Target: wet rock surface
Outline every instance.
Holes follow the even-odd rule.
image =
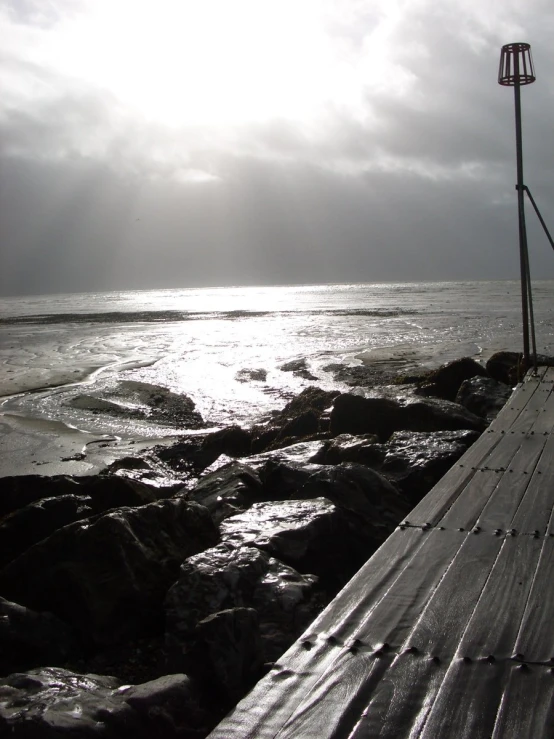
[[[209,474],[203,476],[198,483],[189,493],[189,498],[206,507],[210,512],[214,521],[219,523],[226,518],[246,509],[256,501],[262,499],[262,485],[259,477],[251,467],[236,462],[232,462]]]
[[[512,387],[504,383],[488,377],[474,377],[463,382],[458,391],[456,397],[456,402],[464,407],[471,412],[489,421],[493,420],[508,400],[512,393]]]
[[[65,737],[118,739],[131,736],[140,739],[155,737],[193,739],[206,735],[210,717],[200,703],[191,680],[185,675],[169,675],[145,684],[134,686],[122,686],[116,678],[89,674],[79,674],[59,668],[43,668],[23,673],[17,673],[0,680],[0,735],[27,739]]]
[[[309,380],[318,380],[309,370],[306,359],[298,359],[282,364],[279,369],[284,372],[292,372],[293,375]]]
[[[0,490],[0,518],[30,503],[43,499],[69,495],[85,497],[94,512],[98,513],[122,506],[137,506],[152,502],[161,497],[165,497],[165,493],[142,482],[108,474],[104,475],[71,477],[67,476],[46,477],[38,475],[16,476],[3,478]]]
[[[490,359],[485,376],[472,359],[450,364],[437,371],[400,378],[375,364],[347,369],[356,393],[308,387],[281,410],[249,430],[236,426],[208,432],[200,428],[172,444],[118,460],[105,473],[92,477],[5,477],[0,487],[0,675],[15,674],[0,680],[0,728],[22,737],[204,737],[261,674],[303,630],[482,431],[511,387],[500,383],[499,375],[509,378],[520,355]],[[134,400],[179,425],[194,408],[152,388],[133,382],[126,390]],[[305,360],[280,368],[311,380]],[[376,377],[396,383],[380,391],[372,389]],[[120,403],[119,388],[105,402]],[[262,376],[249,375],[248,382],[262,381]]]
[[[227,541],[216,547],[188,558],[181,567],[178,579],[169,590],[165,600],[166,618],[166,644],[177,669],[181,660],[190,660],[187,655],[196,639],[195,625],[211,614],[227,609],[243,607],[256,609],[265,660],[276,660],[315,617],[326,601],[319,588],[317,578],[311,574],[303,575],[256,547],[244,546],[235,547]]]
[[[218,536],[208,511],[197,504],[175,499],[150,504],[136,508],[124,508],[66,526],[27,551],[0,571],[0,592],[7,598],[36,610],[50,611],[76,629],[85,644],[112,644],[127,638],[156,630],[162,618],[161,601],[177,574],[180,563],[187,557],[216,543]]]
[[[279,502],[268,502],[255,504],[246,512],[226,519],[220,526],[222,540],[236,547],[251,546],[259,548],[302,573],[315,574],[330,592],[335,592],[347,582],[378,546],[378,542],[361,517],[345,509],[340,508],[323,497],[307,500],[291,500]]]
[[[66,525],[93,515],[92,502],[90,496],[60,495],[62,496],[42,499],[13,512],[0,521],[0,567],[4,566],[35,544]]]
[[[49,613],[40,613],[24,607],[0,597],[0,675],[5,675],[38,667],[47,664],[60,664],[77,657],[80,651],[73,633],[61,620]]]
[[[484,367],[474,360],[470,358],[461,358],[450,363],[428,374],[426,378],[418,384],[415,393],[422,395],[435,397],[453,401],[461,385],[464,381],[474,377],[487,377],[487,371]]]
[[[434,398],[411,398],[402,403],[388,398],[367,398],[352,394],[342,394],[335,400],[331,414],[331,436],[346,434],[360,435],[375,434],[381,442],[386,442],[395,431],[403,430],[432,432],[436,431],[465,429],[482,431],[486,426],[485,421],[456,403]]]

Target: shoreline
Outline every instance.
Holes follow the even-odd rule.
[[[512,389],[492,375],[508,377],[518,355],[513,354],[485,367],[466,357],[422,375],[416,384],[389,386],[391,393],[326,390],[310,384],[266,422],[246,428],[231,425],[214,432],[205,428],[160,447],[129,442],[114,461],[95,475],[63,472],[63,476],[5,478],[0,503],[0,612],[8,626],[0,635],[0,689],[10,690],[6,718],[0,705],[0,725],[33,715],[38,722],[52,710],[65,723],[74,721],[73,702],[88,707],[79,720],[98,722],[97,709],[112,700],[115,713],[130,710],[124,697],[129,689],[151,696],[151,706],[165,705],[164,685],[181,686],[177,692],[193,714],[170,711],[167,737],[205,737],[332,599],[418,502],[480,435]],[[65,688],[74,691],[62,706],[57,697]],[[65,461],[81,471],[85,459]],[[10,708],[12,698],[19,703],[18,713]],[[124,729],[116,737],[137,736]],[[199,722],[192,732],[191,715]],[[467,409],[472,403],[481,416]]]

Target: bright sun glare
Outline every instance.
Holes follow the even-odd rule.
[[[57,44],[56,61],[72,73],[111,91],[121,101],[147,117],[169,125],[237,123],[267,119],[274,116],[297,118],[309,116],[323,101],[336,80],[338,60],[332,59],[318,0],[232,0],[108,0],[96,0],[88,5],[86,13],[67,22],[62,44]]]

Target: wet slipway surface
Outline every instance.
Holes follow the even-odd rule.
[[[542,369],[537,378],[529,374],[491,426],[413,511],[303,635],[211,735],[210,739],[364,739],[372,737],[435,739],[439,737],[544,739],[554,736],[554,515],[554,369]]]

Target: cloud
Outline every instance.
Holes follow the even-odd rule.
[[[99,41],[99,21],[113,13],[112,36],[106,37],[106,59],[119,44],[119,55],[133,64],[145,47],[136,89],[140,88],[152,49],[147,24],[123,34],[126,3],[27,2],[0,4],[0,30],[5,38],[0,78],[5,93],[0,107],[0,218],[4,235],[0,290],[18,292],[182,285],[379,280],[456,279],[514,277],[518,270],[512,94],[495,82],[500,45],[525,38],[532,42],[538,82],[523,90],[526,178],[545,215],[554,198],[554,157],[550,145],[554,115],[554,74],[550,40],[554,29],[554,11],[542,0],[527,3],[463,0],[432,3],[427,0],[331,0],[303,5],[297,28],[310,29],[305,54],[314,58],[298,72],[297,96],[313,82],[307,106],[287,107],[293,98],[278,88],[293,81],[287,61],[287,39],[292,59],[302,39],[297,32],[287,37],[286,14],[299,5],[267,3],[272,13],[264,18],[257,4],[256,17],[266,35],[271,20],[278,35],[270,41],[284,60],[282,80],[276,66],[268,67],[267,89],[258,88],[265,112],[274,91],[284,110],[248,116],[256,106],[245,107],[245,119],[199,121],[186,115],[167,118],[166,93],[149,113],[120,92],[128,70],[114,69],[113,85],[104,68],[97,76],[90,58],[74,47],[91,25],[91,40]],[[197,98],[198,84],[186,97],[187,79],[204,74],[202,66],[191,69],[171,68],[159,81],[179,98],[178,114]],[[529,214],[532,261],[541,276],[554,276],[554,258]],[[213,70],[226,64],[211,44],[197,58],[209,67],[205,111],[219,111],[210,101],[221,88]],[[252,3],[226,4],[226,22],[234,23],[230,7],[242,18]],[[201,16],[206,35],[217,22],[218,1],[212,0],[213,18]],[[168,18],[152,21],[151,38],[167,25]],[[157,11],[168,14],[175,5],[164,0]],[[250,81],[237,88],[241,94],[252,89]],[[226,54],[237,40],[222,47]]]

